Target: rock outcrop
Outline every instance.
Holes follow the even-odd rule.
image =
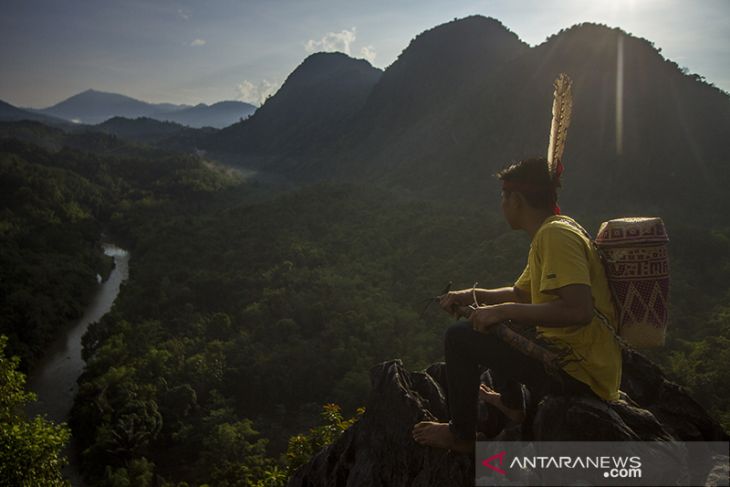
[[[448,421],[445,393],[445,372],[443,363],[434,364],[421,372],[409,372],[398,359],[376,365],[371,371],[372,390],[366,405],[366,412],[359,421],[343,433],[336,442],[322,450],[292,476],[288,486],[459,486],[474,485],[474,465],[472,456],[422,446],[414,442],[411,435],[412,426],[422,420]],[[622,402],[608,403],[583,397],[547,396],[540,401],[533,421],[528,425],[506,425],[496,437],[503,440],[568,441],[637,441],[660,440],[703,441],[728,441],[730,437],[682,387],[668,380],[657,366],[638,352],[625,351],[623,359]],[[728,461],[726,456],[707,468],[706,483],[727,482],[727,472],[720,465]]]

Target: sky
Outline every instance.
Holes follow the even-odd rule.
[[[2,0],[0,7],[0,100],[22,107],[45,108],[87,89],[125,94],[148,102],[185,104],[212,103],[224,100],[242,100],[258,105],[284,82],[286,78],[311,52],[337,50],[364,59],[385,70],[419,33],[450,20],[476,14],[494,17],[532,46],[542,43],[550,35],[580,22],[599,22],[654,42],[665,57],[730,93],[730,0],[259,0]]]

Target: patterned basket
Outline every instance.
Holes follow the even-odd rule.
[[[632,346],[639,348],[664,346],[668,316],[669,279],[668,238],[662,218],[622,218],[604,222],[599,229],[596,244],[603,255],[608,280],[619,315],[619,335]]]

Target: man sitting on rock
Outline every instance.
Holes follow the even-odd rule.
[[[609,401],[618,400],[622,365],[620,348],[613,331],[617,322],[605,273],[600,257],[582,228],[571,218],[561,215],[557,203],[558,176],[551,176],[546,160],[537,158],[514,164],[497,174],[502,183],[502,211],[512,229],[525,231],[532,240],[525,269],[512,287],[454,291],[441,297],[440,304],[448,313],[474,303],[474,295],[480,305],[468,318],[449,327],[445,334],[445,356],[448,385],[448,406],[451,420],[447,423],[422,421],[413,427],[413,437],[419,444],[465,452],[474,448],[480,373],[485,366],[500,376],[526,385],[537,403],[545,394],[590,395]],[[538,339],[568,357],[560,369],[554,370],[537,360],[521,353],[489,332],[491,326],[508,320],[537,327]],[[504,395],[500,398],[505,408],[514,410],[520,407]]]

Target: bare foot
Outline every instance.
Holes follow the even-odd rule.
[[[456,438],[450,430],[448,423],[440,423],[428,421],[422,421],[414,426],[413,431],[413,437],[415,441],[424,446],[429,446],[467,453],[474,450],[474,441],[463,440]]]
[[[516,422],[521,423],[525,418],[525,412],[520,409],[510,409],[504,405],[501,399],[501,394],[485,384],[480,385],[479,395],[480,399],[500,409],[507,417]]]
[[[501,393],[499,393],[485,384],[480,385],[479,395],[480,399],[490,404],[497,406],[497,404],[501,404]]]

